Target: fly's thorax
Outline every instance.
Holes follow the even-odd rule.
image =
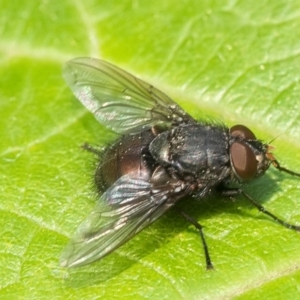
[[[269,167],[271,162],[268,158],[267,154],[268,152],[268,145],[259,140],[258,141],[252,131],[243,125],[236,125],[230,128],[230,142],[229,140],[230,148],[229,152],[230,154],[230,160],[233,176],[239,181],[248,181],[256,177],[263,175]]]
[[[95,184],[99,192],[103,192],[114,183],[122,176],[131,173],[133,177],[145,178],[146,179],[150,178],[154,168],[154,162],[148,150],[149,144],[153,139],[155,135],[149,130],[147,131],[132,135],[125,135],[114,143],[105,149],[95,173]]]
[[[150,152],[154,158],[159,164],[174,170],[180,175],[191,174],[195,178],[199,176],[205,176],[205,174],[209,174],[213,177],[217,177],[221,174],[227,174],[230,169],[230,166],[228,150],[228,140],[229,138],[228,131],[225,127],[216,125],[191,124],[176,127],[171,130],[163,132],[153,139],[149,147]]]

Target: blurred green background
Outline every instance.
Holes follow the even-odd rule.
[[[58,266],[59,255],[76,228],[92,209],[95,199],[91,184],[94,167],[94,158],[79,148],[83,142],[104,146],[116,136],[101,126],[72,95],[61,76],[63,62],[78,56],[91,56],[105,59],[135,74],[164,91],[196,118],[211,116],[230,125],[242,123],[250,127],[259,137],[267,142],[274,139],[276,157],[284,166],[300,171],[299,67],[300,63],[300,1],[233,1],[210,0],[198,1],[91,1],[1,1],[0,2],[0,170],[0,299],[299,299],[300,275],[299,234],[282,227],[258,212],[245,200],[238,198],[234,201],[214,197],[198,201],[192,198],[179,205],[205,226],[205,233],[215,267],[215,271],[206,272],[202,247],[196,230],[172,210],[127,244],[97,263],[82,268],[67,270]],[[289,222],[300,224],[300,199],[299,180],[271,169],[267,175],[246,186],[246,190],[273,212]]]

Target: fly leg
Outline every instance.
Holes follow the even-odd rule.
[[[90,152],[95,154],[99,156],[101,156],[103,152],[104,151],[98,150],[100,149],[95,148],[89,144],[88,143],[84,143],[81,147],[83,149]]]
[[[286,168],[281,166],[280,164],[274,157],[271,153],[267,153],[267,157],[270,159],[273,166],[280,171],[290,174],[290,175],[300,177],[300,173],[295,172]]]
[[[232,197],[238,195],[242,195],[249,201],[260,211],[274,219],[275,221],[284,226],[288,228],[293,230],[300,231],[300,226],[294,225],[291,224],[279,218],[278,217],[267,210],[259,203],[255,200],[248,194],[243,191],[242,189],[238,188],[233,188],[225,189],[226,188],[222,189],[221,194],[228,197]]]
[[[198,230],[202,243],[204,251],[206,263],[206,269],[209,270],[213,269],[213,264],[212,264],[208,249],[208,248],[203,232],[203,226],[200,224],[193,218],[185,213],[181,211],[180,210],[180,214],[189,222],[194,225],[197,230]]]

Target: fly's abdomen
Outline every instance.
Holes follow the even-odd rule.
[[[126,135],[107,148],[104,152],[101,162],[96,169],[95,178],[95,183],[98,191],[103,192],[122,176],[131,173],[133,177],[144,178],[147,180],[152,174],[154,167],[154,162],[148,150],[150,142],[153,140],[154,136],[151,131],[147,131],[132,135]]]

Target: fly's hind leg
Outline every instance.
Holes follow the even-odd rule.
[[[96,154],[96,155],[101,157],[103,152],[103,150],[99,149],[96,148],[87,143],[85,143],[80,147],[83,149],[92,153]]]

